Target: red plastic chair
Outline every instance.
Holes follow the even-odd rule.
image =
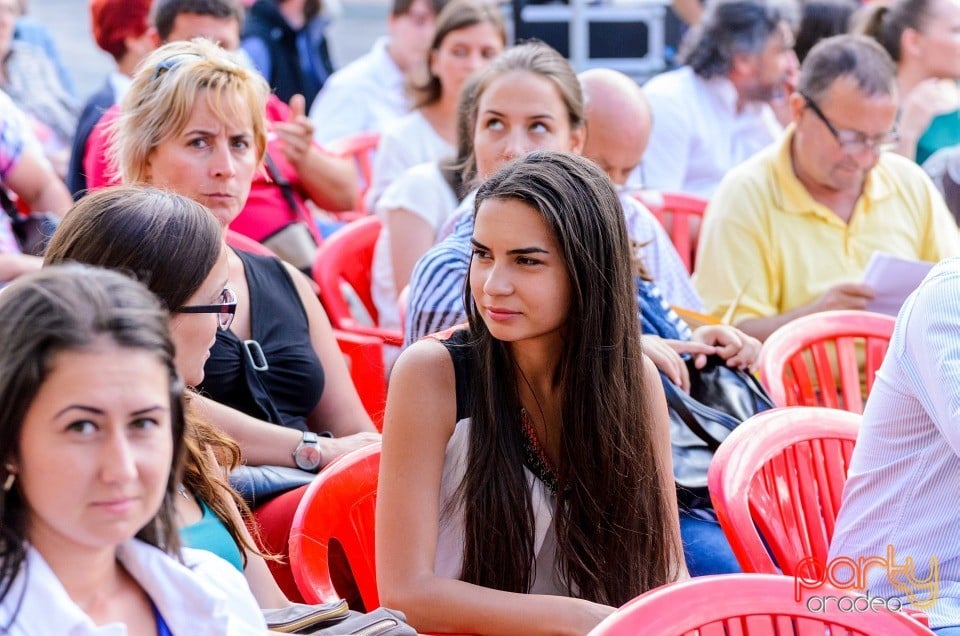
[[[378,430],[382,431],[382,422],[386,397],[386,377],[383,354],[383,342],[380,338],[335,330],[334,331],[338,344],[347,361],[351,378],[366,411],[373,421]]]
[[[694,269],[700,223],[707,205],[707,200],[693,195],[646,190],[638,191],[634,196],[650,210],[667,231],[688,273],[692,273]]]
[[[356,164],[360,178],[358,182],[359,187],[357,199],[361,208],[367,191],[372,182],[373,164],[373,157],[379,143],[380,137],[379,132],[364,132],[333,141],[325,145],[325,149],[331,154],[340,157],[353,158]]]
[[[334,600],[340,597],[331,579],[328,567],[330,540],[337,540],[342,547],[367,611],[380,606],[375,573],[374,538],[375,508],[380,458],[380,443],[375,443],[346,454],[325,467],[308,487],[293,519],[289,542],[290,566],[299,591],[307,603],[320,603]]]
[[[815,611],[820,605],[811,597],[824,595],[843,596],[843,591],[828,588],[803,591],[798,601],[795,595],[793,578],[756,574],[704,576],[651,590],[626,604],[608,617],[590,632],[588,636],[697,636],[823,636],[827,635],[860,636],[908,636],[933,634],[929,630],[905,614],[880,608],[876,611],[853,612],[840,609],[836,603],[826,603],[825,611]]]
[[[747,572],[795,575],[797,564],[804,558],[811,557],[826,563],[861,416],[846,411],[816,407],[787,407],[764,412],[750,418],[735,429],[716,452],[708,472],[708,486],[718,519],[742,569]]]
[[[404,341],[400,330],[391,330],[362,324],[355,319],[341,288],[341,282],[347,282],[359,297],[370,316],[376,325],[378,318],[378,313],[371,296],[371,271],[374,249],[382,225],[378,217],[370,216],[352,222],[331,235],[318,250],[312,266],[313,277],[319,288],[319,296],[334,327],[343,331],[378,337],[386,344],[401,346]]]
[[[816,313],[793,320],[777,329],[763,344],[758,363],[761,379],[776,404],[783,406],[823,406],[862,413],[864,398],[872,388],[877,370],[882,362],[895,324],[894,317],[869,312],[845,310]],[[863,350],[863,372],[866,376],[861,379],[861,362],[858,350]]]

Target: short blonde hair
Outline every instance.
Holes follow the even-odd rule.
[[[138,68],[130,88],[120,104],[120,115],[110,130],[110,161],[125,183],[147,183],[146,168],[149,157],[158,145],[181,132],[187,124],[195,104],[203,91],[207,104],[220,120],[227,122],[240,120],[244,114],[236,109],[246,107],[253,123],[253,139],[260,161],[265,153],[267,140],[265,109],[270,89],[266,81],[257,73],[244,67],[236,56],[206,39],[200,38],[187,42],[171,42],[159,48],[144,60]]]

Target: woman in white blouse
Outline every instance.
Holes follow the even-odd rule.
[[[57,634],[90,635],[97,634],[224,635],[265,633],[266,625],[242,574],[209,552],[181,549],[174,509],[183,471],[184,446],[183,383],[176,370],[166,311],[146,287],[121,273],[78,265],[54,266],[20,278],[0,295],[0,546],[0,632],[16,635]]]
[[[380,196],[389,184],[410,168],[421,163],[442,159],[454,155],[456,138],[456,112],[461,89],[468,77],[485,66],[504,49],[506,41],[506,32],[502,16],[497,8],[480,0],[451,0],[438,15],[436,29],[426,61],[427,79],[423,84],[412,84],[414,109],[384,130],[376,153],[372,182],[367,195],[366,209],[373,210]]]

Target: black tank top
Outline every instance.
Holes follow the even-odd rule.
[[[231,331],[218,330],[215,343],[205,367],[205,379],[198,389],[213,399],[254,417],[302,431],[307,431],[307,417],[320,400],[324,386],[324,372],[310,339],[308,318],[294,283],[279,259],[235,251],[243,263],[250,296],[251,341],[242,341]]]
[[[476,363],[475,348],[469,344],[470,337],[469,330],[461,327],[447,335],[437,337],[447,350],[453,362],[455,375],[456,405],[456,420],[459,421],[466,418],[471,417],[471,407],[472,401],[475,397],[475,392],[470,378],[472,369]]]

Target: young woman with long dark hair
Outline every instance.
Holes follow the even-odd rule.
[[[534,152],[497,171],[477,192],[470,269],[465,298],[470,325],[441,339],[425,339],[409,347],[394,368],[385,420],[377,519],[377,571],[381,600],[402,610],[420,631],[483,633],[586,633],[616,607],[647,590],[684,575],[665,401],[655,366],[642,354],[629,241],[616,193],[606,176],[591,162],[562,152]]]

